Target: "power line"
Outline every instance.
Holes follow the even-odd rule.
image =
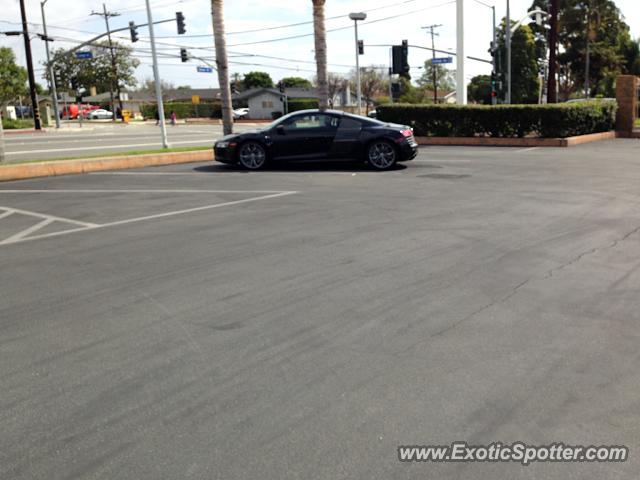
[[[300,22],[270,27],[253,29],[247,30],[226,32],[226,35],[237,35],[282,29],[306,25],[313,24],[313,21],[303,21],[305,22]],[[367,13],[397,7],[404,4],[413,3],[420,0],[406,0],[366,10]],[[325,21],[340,19],[348,16],[348,12],[344,14],[330,17],[326,17]],[[185,37],[192,38],[199,38],[210,37],[214,34],[191,35],[185,35]],[[176,35],[157,37],[158,38],[177,38]]]
[[[398,18],[428,10],[456,3],[456,0],[452,0],[427,7],[421,8],[395,15],[360,23],[360,25],[368,25]],[[262,44],[283,41],[312,36],[315,34],[313,33],[306,34],[303,34],[285,37],[256,41],[255,41],[226,45],[230,47]],[[350,25],[348,26],[340,27],[326,30],[327,33],[354,28]]]

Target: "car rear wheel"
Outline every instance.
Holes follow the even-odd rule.
[[[391,168],[396,164],[397,158],[397,152],[394,146],[389,142],[385,140],[379,140],[371,143],[367,150],[367,159],[369,164],[376,170],[386,170]]]
[[[256,142],[247,142],[242,144],[238,153],[240,164],[245,168],[251,170],[257,170],[263,168],[266,162],[267,156],[264,146]]]

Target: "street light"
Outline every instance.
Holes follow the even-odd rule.
[[[357,98],[357,111],[360,116],[361,114],[361,81],[360,77],[359,56],[360,55],[359,48],[359,43],[357,22],[365,20],[367,17],[367,13],[362,12],[349,13],[349,18],[354,21],[355,37],[356,70]]]
[[[44,38],[46,50],[47,63],[49,68],[50,86],[50,90],[54,112],[56,127],[58,130],[60,127],[60,118],[56,87],[54,71],[50,56],[49,43],[50,40],[47,34],[47,28],[46,24],[45,11],[44,7],[48,0],[44,0],[40,2],[41,8]]]

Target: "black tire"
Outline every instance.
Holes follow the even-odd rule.
[[[260,143],[253,141],[248,141],[240,144],[238,151],[238,161],[241,166],[248,170],[253,170],[253,171],[262,169],[265,165],[267,161],[267,152],[264,146]]]
[[[395,146],[387,140],[379,139],[371,142],[367,147],[366,154],[365,154],[367,163],[375,170],[382,171],[391,169],[396,165],[398,157],[398,152]]]

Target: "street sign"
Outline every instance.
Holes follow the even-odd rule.
[[[89,59],[93,58],[93,55],[91,51],[80,51],[76,52],[76,58],[81,59]]]
[[[208,67],[198,66],[197,68],[197,72],[204,73],[211,73],[213,72],[213,68],[212,67]]]
[[[432,60],[432,64],[447,64],[452,63],[452,57],[442,57],[440,58],[433,58]]]
[[[191,98],[192,104],[199,104],[200,102],[200,96],[198,95],[193,95]]]

